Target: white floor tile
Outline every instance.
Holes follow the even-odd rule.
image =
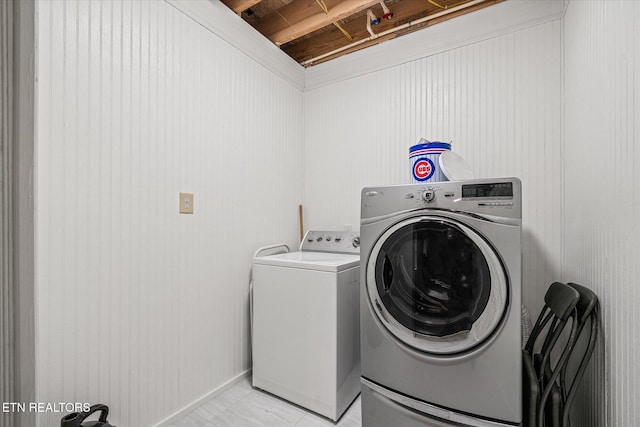
[[[347,410],[338,421],[337,423],[334,423],[330,420],[313,413],[307,413],[294,427],[327,427],[331,426],[340,427],[361,427],[361,401],[359,396]]]
[[[211,420],[228,409],[232,405],[241,399],[234,394],[226,391],[212,399],[209,400],[193,411],[195,413],[199,415],[203,418],[210,421]]]
[[[321,418],[312,414],[306,414],[294,427],[329,427],[334,426],[334,423],[326,419]]]
[[[360,396],[347,410],[338,423],[334,423],[329,420],[269,394],[253,388],[249,379],[244,379],[216,397],[205,402],[188,414],[173,423],[172,427],[333,427],[361,427],[361,409]]]
[[[251,384],[251,380],[246,377],[225,392],[230,394],[229,395],[238,399],[242,399],[243,398],[254,390]]]
[[[193,412],[188,414],[184,417],[177,421],[173,423],[173,427],[214,427],[208,421],[197,414]]]
[[[220,414],[211,421],[216,427],[237,427],[241,426],[252,427],[270,426],[277,427],[290,427],[294,425],[305,415],[304,411],[279,399],[268,395],[259,391],[253,391],[227,409],[227,410]]]

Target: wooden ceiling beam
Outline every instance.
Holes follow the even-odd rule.
[[[352,48],[343,51],[334,55],[329,56],[325,58],[319,60],[311,64],[306,65],[305,67],[316,65],[339,57],[362,49],[396,38],[399,34],[393,33],[361,44]]]
[[[284,51],[300,63],[317,55],[346,45],[350,43],[339,30],[333,28],[318,34],[313,34],[306,38],[294,41],[281,47]],[[392,20],[383,20],[377,25],[372,27],[373,31],[377,33],[387,30],[393,27],[426,15],[437,8],[425,0],[404,0],[388,5],[394,15]],[[354,41],[371,36],[366,29],[367,15],[347,19],[342,26],[352,36]],[[370,7],[376,16],[381,16],[382,8],[378,5]]]
[[[402,36],[448,20],[489,6],[505,0],[488,0],[485,2],[468,8],[468,9],[455,12],[408,28],[382,37],[377,38],[354,47],[338,53],[319,60],[311,64],[306,65],[306,67],[319,64],[339,57],[349,53],[357,51],[367,47],[372,46],[393,38]]]
[[[222,0],[222,2],[236,13],[239,14],[257,4],[262,0]]]
[[[329,51],[351,44],[336,28],[298,41],[293,42],[282,47],[283,51],[300,63]],[[389,6],[394,15],[392,21],[382,20],[380,24],[372,28],[377,34],[396,26],[436,13],[441,10],[424,0],[404,0]],[[379,43],[464,14],[498,3],[504,0],[488,0],[483,3],[429,21],[422,24],[410,27],[388,36],[380,37],[346,50],[313,63],[314,65]],[[343,27],[350,33],[354,41],[368,38],[369,34],[365,27],[366,20],[360,18],[345,23]],[[373,8],[374,13],[381,12],[381,8]],[[442,4],[453,3],[442,0],[438,2]]]
[[[324,12],[316,0],[296,0],[275,11],[258,22],[255,28],[277,45],[289,42],[349,16],[379,3],[379,0],[323,0],[328,9],[328,13]]]

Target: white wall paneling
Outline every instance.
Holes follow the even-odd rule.
[[[168,3],[153,1],[113,1],[46,1],[38,2],[37,37],[36,264],[37,302],[37,399],[41,402],[104,402],[112,407],[112,423],[123,426],[148,426],[159,422],[248,369],[248,283],[251,255],[258,246],[283,241],[293,245],[297,240],[297,205],[302,201],[302,94],[295,85],[258,63]],[[178,193],[194,192],[194,215],[178,215]],[[39,426],[58,426],[60,414],[40,414]]]
[[[339,227],[346,223],[358,228],[360,213],[360,191],[363,186],[408,183],[410,176],[408,149],[423,136],[431,140],[453,140],[453,149],[469,161],[478,177],[518,176],[523,182],[524,282],[524,301],[536,314],[547,283],[560,278],[562,249],[561,120],[561,43],[560,20],[548,23],[354,78],[305,93],[305,204],[307,208],[306,224],[311,228],[329,229]]]
[[[638,394],[640,371],[636,358],[640,350],[640,336],[638,332],[640,295],[638,284],[640,251],[640,180],[638,138],[640,132],[640,3],[633,1],[570,1],[564,18],[565,104],[565,145],[564,172],[566,207],[564,218],[565,250],[564,279],[580,283],[594,290],[601,300],[604,340],[599,345],[578,399],[583,403],[576,412],[575,426],[636,426],[640,417]]]
[[[16,310],[15,348],[16,354],[16,402],[36,402],[35,389],[35,355],[34,265],[34,169],[35,101],[34,97],[35,75],[35,2],[31,0],[24,0],[19,2],[14,2],[16,15],[15,38],[15,56],[14,93],[16,104],[14,127],[15,139],[14,166],[15,170],[14,203],[15,238],[14,243],[14,274]],[[35,426],[35,413],[16,413],[16,426]]]
[[[15,316],[14,247],[14,199],[13,195],[14,173],[13,169],[14,137],[13,133],[14,113],[14,60],[14,17],[13,2],[0,3],[0,379],[0,402],[16,402],[15,369]],[[11,413],[0,415],[0,427],[13,427],[15,423],[15,415]]]

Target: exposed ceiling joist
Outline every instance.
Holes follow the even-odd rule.
[[[421,29],[463,15],[472,11],[480,9],[505,0],[486,0],[482,3],[473,5],[464,10],[459,10],[421,23],[410,27],[395,33],[388,34],[365,42],[357,46],[352,47],[338,53],[316,60],[312,63],[305,63],[305,60],[299,60],[304,66],[315,65],[364,48],[375,45],[387,40],[416,31]],[[336,46],[339,44],[334,42],[333,44],[328,44],[331,46]],[[345,45],[349,43],[340,42]],[[334,33],[335,38],[340,39],[335,35]],[[367,37],[364,34],[362,38]]]
[[[236,13],[240,14],[242,12],[250,8],[260,2],[262,0],[222,0],[222,2]]]
[[[346,40],[339,31],[332,29],[314,34],[292,42],[282,47],[285,52],[296,59],[305,66],[312,65],[306,62],[312,58],[359,41],[364,42],[355,47],[347,49],[338,54],[313,62],[314,65],[347,53],[380,43],[400,35],[408,33],[461,15],[496,3],[501,0],[484,0],[484,2],[474,5],[472,1],[462,4],[446,7],[453,12],[403,30],[391,36],[378,37],[368,41],[363,40],[371,38],[365,26],[366,18],[362,17],[345,22],[343,26],[353,37],[353,42]],[[390,29],[417,19],[443,12],[443,9],[435,7],[425,0],[403,0],[393,4],[392,10],[394,14],[392,21],[383,20],[373,28],[376,34],[385,33]],[[378,6],[371,9],[379,14],[383,11]],[[453,11],[460,8],[464,10]]]
[[[372,6],[379,3],[379,0],[323,0],[329,13],[325,13],[316,0],[296,0],[291,3],[277,10],[262,20],[256,25],[256,29],[276,44],[280,45],[296,39]]]
[[[328,29],[328,30],[314,34],[310,37],[296,40],[281,47],[286,53],[302,62],[315,56],[319,53],[327,52],[350,43],[341,32],[333,28]],[[435,9],[427,0],[404,0],[393,4],[392,9],[394,15],[392,20],[383,20],[373,28],[376,33],[389,29],[400,23],[408,22],[412,20],[425,15],[430,10]],[[366,15],[364,16],[359,16],[355,19],[351,19],[343,24],[343,28],[353,37],[353,40],[359,40],[370,36],[366,28]],[[382,11],[381,7],[378,5],[371,8],[379,17]],[[377,40],[381,42],[388,39],[388,38]]]
[[[505,0],[384,0],[384,5],[378,0],[220,0],[230,7],[236,6],[236,10],[253,5],[241,14],[242,18],[296,61],[305,67],[314,65],[412,32],[474,11]]]

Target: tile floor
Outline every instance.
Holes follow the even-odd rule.
[[[248,377],[214,398],[207,401],[197,408],[171,424],[171,427],[325,427],[333,426],[342,427],[361,427],[361,409],[360,396],[355,401],[336,424],[327,419],[259,390],[253,388]]]

